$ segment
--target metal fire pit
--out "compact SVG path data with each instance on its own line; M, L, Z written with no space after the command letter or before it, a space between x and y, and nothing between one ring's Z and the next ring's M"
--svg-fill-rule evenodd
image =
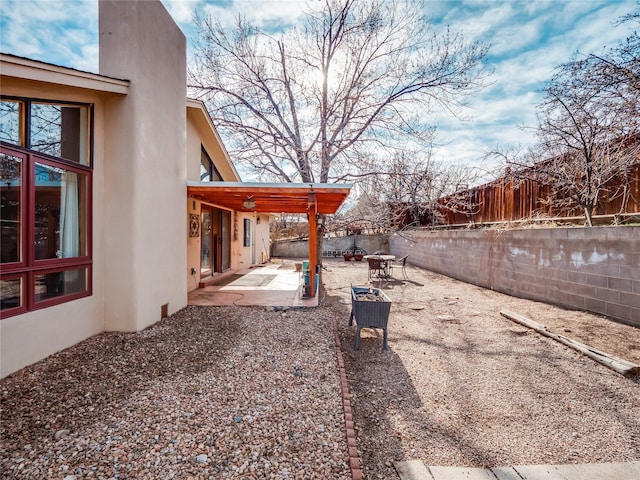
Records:
M360 332L362 328L376 328L383 329L383 349L386 350L388 345L387 340L387 327L391 304L389 297L380 289L376 288L351 286L352 308L349 321L349 326L353 325L353 321L355 318L357 329L355 339L355 350L359 350L360 346Z

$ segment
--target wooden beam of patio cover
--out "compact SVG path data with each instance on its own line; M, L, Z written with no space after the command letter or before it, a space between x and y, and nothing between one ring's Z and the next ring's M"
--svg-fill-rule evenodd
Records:
M333 214L338 210L349 194L352 185L324 184L275 184L253 183L205 182L187 182L187 194L208 203L239 211L269 213L309 213L309 194L313 192L316 196L317 214ZM248 209L243 206L244 201L250 198L255 202L255 208Z

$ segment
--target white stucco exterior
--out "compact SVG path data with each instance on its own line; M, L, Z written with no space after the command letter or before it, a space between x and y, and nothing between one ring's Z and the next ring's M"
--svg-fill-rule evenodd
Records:
M202 102L186 99L186 39L159 1L125 1L99 0L100 74L93 74L8 55L1 55L2 95L56 101L82 102L93 105L92 268L92 295L50 307L0 319L0 376L5 376L102 331L139 331L160 320L162 311L171 314L187 305L187 292L197 287L200 277L201 238L189 236L190 214L200 216L204 208L228 212L232 221L229 243L231 269L243 268L264 261L263 253L269 246L269 215L251 213L237 213L187 196L186 181L200 181L201 150L205 149L224 181L238 182L240 178L229 158ZM244 217L253 220L255 237L250 247L243 246L242 227Z
M105 330L140 330L161 319L161 306L168 305L169 315L187 304L187 291L183 279L186 251L183 226L186 213L184 208L186 168L186 135L185 112L186 86L186 39L160 2L135 2L101 1L99 5L100 73L107 76L131 80L129 95L107 102L105 112L106 136L113 141L105 143L105 256L110 259L105 271Z
M0 320L0 376L4 376L104 330L105 274L106 257L102 253L105 247L104 202L95 200L105 198L104 170L105 120L105 102L122 96L128 89L128 82L103 79L95 75L82 76L77 72L35 62L2 56L2 94L13 96L52 99L62 101L92 103L94 107L94 123L93 232L93 292L91 296L55 306ZM113 93L110 85L115 85L117 93ZM47 77L46 71L51 71L51 76ZM49 78L43 83L42 78Z

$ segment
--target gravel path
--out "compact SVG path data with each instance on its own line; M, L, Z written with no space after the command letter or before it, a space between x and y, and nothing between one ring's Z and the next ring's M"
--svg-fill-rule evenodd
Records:
M350 479L334 338L328 311L291 311L284 313L246 307L190 307L140 333L103 333L1 380L0 478L48 479L115 478L165 479L214 478L271 479Z
M323 278L328 290L324 308L333 308L341 320L339 326L352 403L358 446L367 480L397 478L392 461L420 459L427 465L485 467L525 464L550 464L636 461L640 459L640 378L627 378L554 341L499 316L501 308L518 312L558 332L640 364L640 330L596 316L499 294L414 267L407 267L410 281L385 282L380 285L393 302L389 320L389 350L383 352L381 330L363 330L361 350L353 351L355 327L347 327L351 285L366 285L367 267L355 263L329 262Z

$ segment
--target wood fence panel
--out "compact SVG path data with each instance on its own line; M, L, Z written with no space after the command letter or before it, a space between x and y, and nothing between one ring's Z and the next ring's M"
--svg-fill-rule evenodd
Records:
M457 196L468 198L472 209L468 212L444 209L442 213L446 224L450 225L470 223L483 223L513 221L537 216L562 217L581 216L582 212L577 208L560 210L553 205L553 199L552 189L547 185L543 185L531 180L524 180L518 184L503 178L490 183L470 189L467 196L464 192L458 192ZM637 164L631 172L626 196L620 195L621 181L611 183L602 193L600 207L596 210L595 215L613 215L623 213L640 213L640 164ZM622 206L626 199L626 208ZM447 200L440 203L446 204Z

